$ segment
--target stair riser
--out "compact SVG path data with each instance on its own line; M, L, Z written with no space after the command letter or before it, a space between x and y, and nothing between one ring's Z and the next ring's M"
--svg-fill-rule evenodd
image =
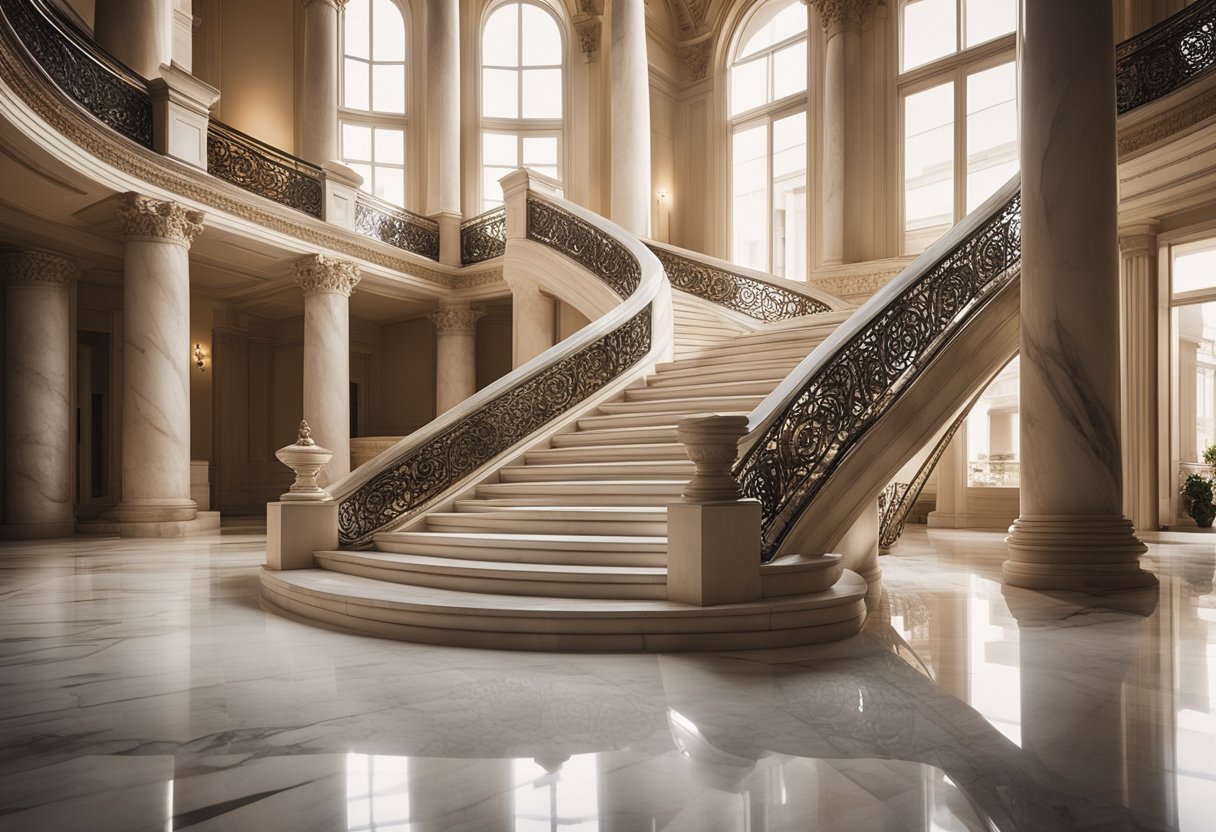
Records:
M656 462L638 464L643 467L624 467L611 464L593 465L540 465L503 468L499 475L502 483L524 482L573 481L599 479L623 479L630 480L691 478L694 468L693 463Z
M511 549L488 546L450 546L439 544L431 544L377 542L376 550L401 554L508 563L530 563L554 565L612 566L627 567L666 567L666 552L622 551L610 552L552 549Z
M528 452L524 457L526 465L573 464L593 464L615 462L640 461L680 462L689 459L683 445L652 443L651 445L635 446L622 446L559 448Z
M656 428L636 431L617 431L607 430L585 431L555 435L550 442L554 448L568 448L619 444L623 445L652 443L659 444L670 444L678 441L675 428Z
M782 362L777 367L759 367L729 370L714 368L678 371L650 376L647 380L648 389L660 389L679 388L695 385L720 382L763 381L769 383L773 387L786 377L796 364L792 362Z
M429 530L443 532L530 534L548 534L567 535L576 534L622 536L653 536L664 537L667 533L666 521L619 521L615 522L539 520L525 517L517 520L479 518L471 512L466 521L459 516L431 517L427 520Z
M764 399L762 395L717 398L711 397L684 400L662 401L640 401L608 402L599 407L600 412L606 415L647 415L664 413L681 414L693 414L711 412L750 412Z
M612 495L606 496L593 491L573 492L562 495L505 497L508 492L498 491L486 493L479 490L477 496L486 500L485 506L497 505L506 506L582 506L592 505L620 507L645 507L666 506L681 499L679 493L671 495ZM514 484L524 487L529 484Z
M675 385L664 387L651 387L625 390L625 401L660 401L707 396L766 396L781 379L761 379L742 381L711 381L690 385Z

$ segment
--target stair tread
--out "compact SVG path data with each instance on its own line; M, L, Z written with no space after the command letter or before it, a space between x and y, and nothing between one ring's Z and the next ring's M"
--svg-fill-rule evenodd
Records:
M315 554L324 559L339 559L351 562L376 563L392 565L424 567L428 570L455 574L472 572L490 577L496 572L507 578L532 575L551 576L565 575L586 577L595 576L607 579L636 578L665 579L667 571L665 567L655 567L538 563L522 561L490 561L372 551L355 552L347 551L324 551Z
M532 533L409 531L405 532L386 532L375 535L374 540L390 540L402 542L444 541L450 543L469 541L479 543L492 542L505 546L524 544L538 545L573 544L583 547L601 548L607 546L656 546L666 548L666 536L586 535Z

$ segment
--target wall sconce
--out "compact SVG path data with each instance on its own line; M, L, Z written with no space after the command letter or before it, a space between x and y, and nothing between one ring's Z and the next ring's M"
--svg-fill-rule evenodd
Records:
M205 372L204 354L201 347L201 344L196 343L193 352L194 364L201 372Z
M657 192L657 196L660 202L665 202L670 195L669 191L665 188L660 188Z
M671 194L666 187L656 190L657 204L655 214L655 220L653 232L655 238L662 242L670 242L670 208L669 201Z

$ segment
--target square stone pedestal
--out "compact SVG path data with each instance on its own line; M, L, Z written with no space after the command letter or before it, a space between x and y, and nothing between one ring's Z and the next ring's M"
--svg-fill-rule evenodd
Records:
M668 505L668 600L703 606L752 601L761 598L760 553L761 505L753 499L720 503L681 503Z
M338 548L338 503L332 500L323 501L273 502L267 505L267 567L273 570L307 569L315 567L313 552L320 550L332 550Z

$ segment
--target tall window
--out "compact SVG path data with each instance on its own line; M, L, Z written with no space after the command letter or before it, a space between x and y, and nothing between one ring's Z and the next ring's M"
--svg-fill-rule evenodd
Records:
M546 6L529 2L511 2L495 8L485 21L481 43L481 126L482 202L484 211L503 203L499 179L515 168L525 166L558 179L562 178L563 96L563 37L558 21Z
M340 152L344 162L363 176L365 191L403 207L405 196L405 170L407 35L406 20L401 6L392 0L351 0L344 13L342 103L340 110Z
M987 198L1018 169L1017 92L1013 45L1018 0L901 0L900 85L903 119L903 252L917 254Z
M807 57L807 7L796 0L767 0L752 13L740 33L730 69L729 106L731 121L731 258L737 263L789 278L805 279L807 272L807 118L806 111Z

